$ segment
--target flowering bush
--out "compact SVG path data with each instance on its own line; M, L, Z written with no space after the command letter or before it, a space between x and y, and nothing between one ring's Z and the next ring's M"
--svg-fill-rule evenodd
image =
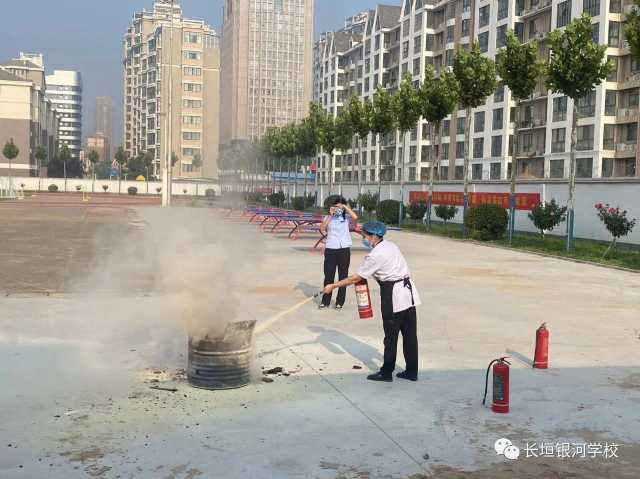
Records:
M595 206L598 216L605 226L613 238L611 243L603 255L603 259L608 254L610 250L614 249L617 239L628 235L633 229L636 223L635 219L631 220L627 218L627 210L622 210L618 207L612 207L608 204L597 203Z

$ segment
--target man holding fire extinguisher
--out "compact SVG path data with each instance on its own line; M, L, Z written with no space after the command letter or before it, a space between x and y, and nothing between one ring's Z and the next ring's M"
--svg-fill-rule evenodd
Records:
M406 261L397 245L385 239L386 227L384 223L375 221L363 224L362 231L365 246L371 249L357 273L345 279L325 286L323 293L330 294L333 289L353 285L371 278L375 279L380 286L382 318L385 336L384 341L384 362L379 372L367 376L368 380L392 382L396 362L398 335L402 332L404 357L406 364L406 370L397 374L397 377L413 381L418 380L418 351L416 307L422 303L414 283L410 278L410 272Z

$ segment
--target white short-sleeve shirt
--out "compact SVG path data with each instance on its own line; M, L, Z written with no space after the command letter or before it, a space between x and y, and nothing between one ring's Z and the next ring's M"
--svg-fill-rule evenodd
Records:
M327 238L325 247L328 249L337 249L348 248L352 246L352 240L350 230L350 223L348 217L342 217L328 216L329 219L327 227Z
M405 259L397 245L387 240L383 240L375 246L365 258L363 263L357 271L358 276L367 279L373 278L380 281L398 281L410 276L410 272ZM404 311L412 306L418 306L422 304L415 283L411 280L413 295L413 305L411 291L401 281L395 284L393 290L393 313Z

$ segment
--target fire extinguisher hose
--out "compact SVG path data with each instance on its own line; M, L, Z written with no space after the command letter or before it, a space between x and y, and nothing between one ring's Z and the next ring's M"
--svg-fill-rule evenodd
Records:
M485 387L483 400L482 404L485 405L486 403L486 399L488 388L488 379L489 373L493 364L499 362L503 362L507 364L507 366L511 364L505 360L509 357L500 357L502 358L495 359L490 362L486 372L485 383Z

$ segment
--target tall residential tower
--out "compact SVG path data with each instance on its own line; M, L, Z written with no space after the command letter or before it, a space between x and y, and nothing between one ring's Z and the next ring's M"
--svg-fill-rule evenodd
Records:
M152 12L144 11L136 14L124 38L124 149L132 156L147 152L154 158L154 174L160 176L168 157L173 156L175 163L172 170L173 177L215 177L217 173L219 102L219 36L210 26L201 21L184 18L178 0L156 0Z
M46 75L46 96L52 103L54 108L60 117L60 123L58 135L59 139L59 146L67 145L72 158L79 159L82 146L82 78L80 73L75 71L59 70L54 70L53 75Z
M268 128L302 120L307 114L312 95L313 18L314 0L225 0L222 42L222 76L221 143L223 147L235 140L248 140L260 138Z

